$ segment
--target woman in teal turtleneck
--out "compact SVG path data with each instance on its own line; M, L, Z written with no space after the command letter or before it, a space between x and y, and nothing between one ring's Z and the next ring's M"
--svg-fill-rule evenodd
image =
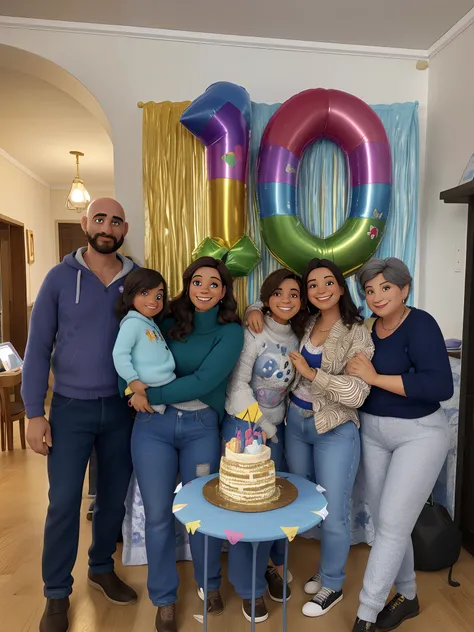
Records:
M183 293L170 303L170 317L160 323L160 328L175 359L177 379L165 386L146 389L149 405L168 404L164 414L154 413L148 404L133 395L131 402L138 410L132 437L132 455L134 468L143 499L146 518L145 533L148 562L148 588L151 601L157 607L156 632L175 632L178 579L175 556L175 535L172 502L178 471L184 484L199 476L204 476L218 471L221 452L219 423L224 414L225 395L228 378L238 359L243 345L243 333L237 313L237 305L233 295L233 285L229 272L223 263L210 257L202 257L187 268L183 275ZM209 543L208 592L208 611L218 614L223 611L223 603L219 593L221 541L211 539ZM197 533L189 538L198 588L201 598L204 575L204 537Z

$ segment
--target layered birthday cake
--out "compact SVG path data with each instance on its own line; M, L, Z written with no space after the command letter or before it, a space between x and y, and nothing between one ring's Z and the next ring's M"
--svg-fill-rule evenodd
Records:
M269 447L254 441L251 446L252 449L241 452L237 451L240 447L238 441L232 440L226 445L225 456L221 457L219 477L219 492L222 497L235 503L244 504L261 505L278 499L279 491L276 485L276 473L274 463L271 459L271 451Z

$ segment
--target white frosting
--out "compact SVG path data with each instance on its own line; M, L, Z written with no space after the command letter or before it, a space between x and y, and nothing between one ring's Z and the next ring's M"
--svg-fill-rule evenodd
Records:
M271 452L269 446L262 446L262 452L258 454L238 454L226 449L226 456L221 458L219 485L219 491L226 498L238 503L261 504L275 497L276 491L276 475L274 462L270 458Z
M256 454L242 453L238 453L234 452L227 447L225 451L225 458L231 461L239 463L243 465L247 464L258 463L264 462L270 460L271 456L271 451L269 447L265 445L260 446L262 449L260 453Z

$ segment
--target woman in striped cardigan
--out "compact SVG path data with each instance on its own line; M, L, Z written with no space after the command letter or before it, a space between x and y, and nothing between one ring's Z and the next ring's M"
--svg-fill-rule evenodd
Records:
M345 577L344 571L350 547L350 500L360 458L359 421L357 411L369 394L369 386L360 378L347 375L344 370L350 359L361 353L371 360L374 348L370 335L351 297L345 279L337 266L329 260L312 259L309 263L302 279L309 313L305 332L298 352L292 352L290 356L298 374L293 384L287 416L285 435L286 458L291 472L316 482L324 488L329 514L321 527L321 558L318 571L305 584L305 593L315 595L303 608L303 615L317 617L325 614L343 598L342 588ZM261 313L252 311L247 318L249 326L258 330L261 319Z

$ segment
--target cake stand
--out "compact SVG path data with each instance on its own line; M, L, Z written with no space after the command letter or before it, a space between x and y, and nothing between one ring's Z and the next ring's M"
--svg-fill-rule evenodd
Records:
M306 532L321 522L327 514L327 502L314 483L295 475L284 473L276 473L279 477L288 479L298 490L298 496L295 501L285 507L266 512L246 513L227 510L211 504L203 497L202 490L205 484L219 474L214 474L196 479L181 488L175 497L173 509L175 516L192 534L198 532L204 534L204 611L203 616L204 632L207 632L208 558L208 538L212 537L229 541L231 545L241 542L248 542L252 544L253 553L252 576L252 606L251 631L255 631L255 603L257 550L260 542L285 539L284 575L286 578L288 561L288 543L297 535ZM287 631L287 619L286 582L283 582L284 594L282 608L283 632Z

